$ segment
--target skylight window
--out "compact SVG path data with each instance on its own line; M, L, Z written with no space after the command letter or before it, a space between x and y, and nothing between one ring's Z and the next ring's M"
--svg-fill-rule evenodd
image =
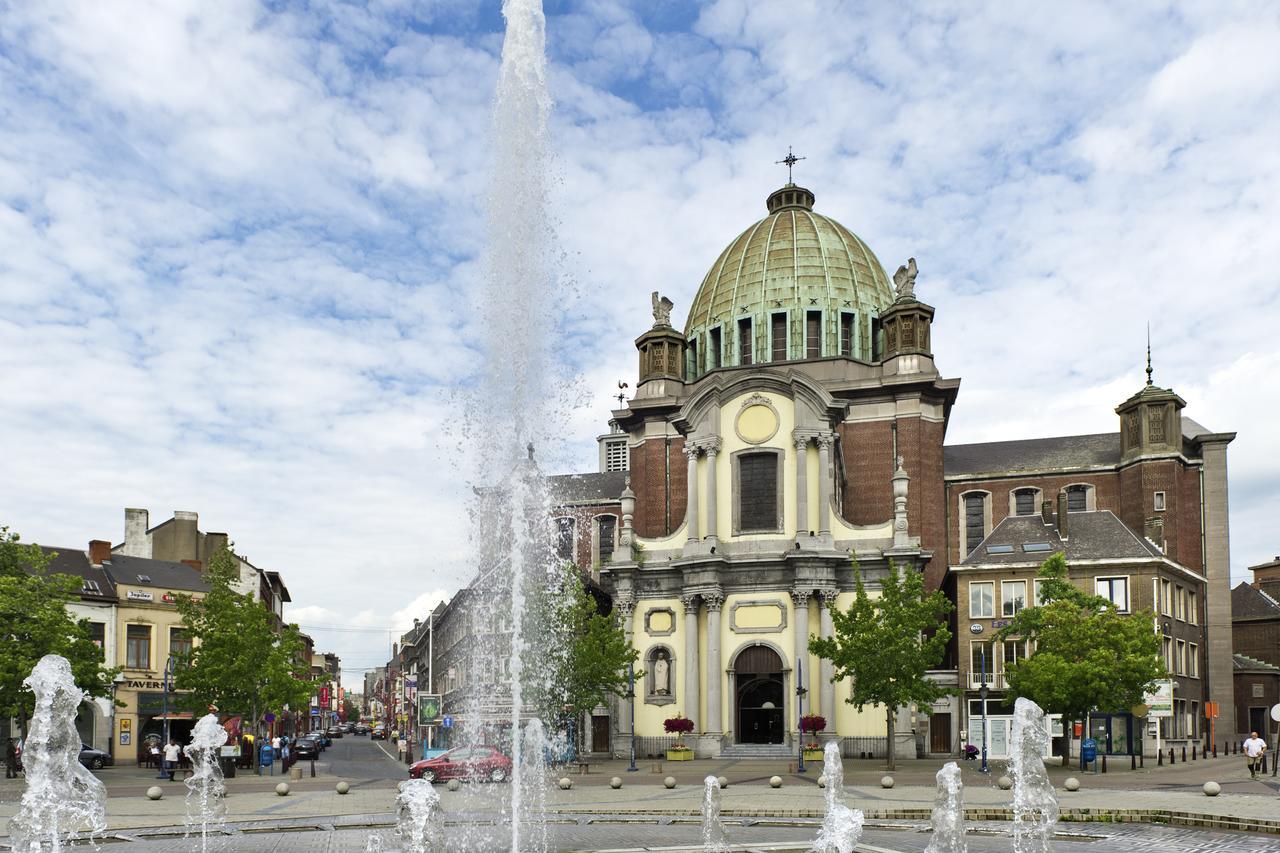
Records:
M1024 552L1047 552L1052 550L1052 547L1050 543L1044 542L1046 543L1027 543L1022 546Z
M1014 548L1012 545L1004 544L1002 545L994 545L988 546L987 551L990 554L1009 554L1014 552Z
M148 584L152 582L149 575L142 574L138 574L137 578L140 583L146 583Z
M82 592L89 594L101 594L101 590L99 585L96 581L89 579L84 579Z

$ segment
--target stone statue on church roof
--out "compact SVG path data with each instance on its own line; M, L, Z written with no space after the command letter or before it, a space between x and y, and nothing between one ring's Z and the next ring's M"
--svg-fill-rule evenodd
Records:
M666 297L660 295L658 291L654 291L651 296L652 310L655 323L655 326L665 326L670 325L670 315L674 305L672 301Z
M897 300L915 299L914 289L917 272L917 266L914 258L909 258L907 264L900 266L893 276Z

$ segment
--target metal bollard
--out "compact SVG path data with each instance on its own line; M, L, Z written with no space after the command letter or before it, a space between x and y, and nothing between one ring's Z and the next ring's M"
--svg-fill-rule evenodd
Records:
M1158 766L1163 766L1164 762L1163 756L1163 752L1159 751L1157 754L1158 762Z
M1105 774L1107 771L1107 756L1104 752L1101 757L1101 773Z
M1192 743L1192 751L1191 755L1192 761L1197 761L1197 744Z
M1130 753L1131 761L1131 770L1137 770L1137 758L1136 754Z
M316 774L315 765L315 761L313 758L310 762L310 777L314 779Z
M1176 762L1175 757L1175 753L1174 748L1171 747L1169 750L1169 762L1172 767Z
M1215 741L1212 748L1212 757L1217 759L1218 753L1216 743Z
M1182 762L1186 764L1187 758L1186 748L1185 744L1182 748Z

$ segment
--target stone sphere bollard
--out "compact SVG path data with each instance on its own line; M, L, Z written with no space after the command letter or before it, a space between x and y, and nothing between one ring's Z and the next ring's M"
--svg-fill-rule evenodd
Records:
M558 781L559 788L563 790L567 790L571 789L573 784L571 779L567 777L561 777Z
M1010 790L1013 786L1013 781L1008 775L1002 775L997 780L998 787L1003 790Z
M461 782L457 779L452 779L447 782L446 787L448 791L455 792L459 791L461 788Z
M825 788L827 784L827 777L824 775L820 775L817 780L818 788Z
M287 796L290 791L290 786L285 782L281 782L274 788L278 796Z
M1221 791L1221 787L1220 784L1214 781L1207 781L1202 788L1203 792L1206 796L1215 797L1219 795Z
M724 776L717 777L718 788L724 789L729 786L729 780Z
M1068 777L1064 782L1064 786L1065 790L1073 792L1078 791L1080 787L1080 781L1075 777Z
M888 789L894 787L895 781L893 777L888 775L882 777L880 781L882 788Z
M611 788L615 789L620 789L622 786L622 782L621 778L616 776L611 778L610 783Z
M782 785L782 781L781 777L775 775L770 778L769 783L772 788L780 788Z
M345 795L349 793L350 787L348 783L344 781L340 781L335 785L336 792L340 795Z
M406 781L401 781L396 784L396 788L398 792L403 792Z
M158 786L151 786L146 790L146 795L151 801L160 800L163 796L163 789Z
M668 789L673 789L676 785L676 780L671 776L667 776L664 780L664 786Z

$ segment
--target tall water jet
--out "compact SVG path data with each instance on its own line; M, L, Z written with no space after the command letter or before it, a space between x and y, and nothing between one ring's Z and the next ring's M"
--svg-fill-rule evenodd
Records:
M64 842L72 843L87 829L90 838L106 830L105 788L100 780L79 762L81 739L75 724L76 712L85 695L75 684L69 662L59 655L45 655L22 683L35 694L35 706L22 757L27 785L17 812L9 824L12 849L18 853L37 853L42 850L60 851Z
M1051 839L1059 814L1059 804L1043 763L1043 757L1048 748L1049 741L1044 712L1037 704L1025 698L1018 698L1015 703L1011 742L1010 773L1013 779L1013 837L1015 853L1044 853L1050 849Z
M826 811L822 825L813 846L814 853L852 853L861 835L864 815L861 810L851 809L844 803L843 766L839 744L833 741L827 743L824 749L824 764Z
M717 775L708 775L704 780L704 795L701 808L702 814L702 834L704 850L708 853L723 853L728 850L727 836L721 817L721 791Z
M419 779L411 779L404 783L396 799L396 825L394 833L403 843L403 853L435 853L444 849L444 829L440 811L440 797L430 781ZM373 849L381 850L381 839Z
M192 774L185 781L188 791L185 800L187 836L198 830L201 851L208 851L208 836L211 829L218 830L225 822L225 808L222 798L225 794L223 775L219 760L221 747L227 742L227 731L218 721L217 715L210 713L201 718L194 727L187 753L192 763Z
M925 853L967 853L964 819L963 792L960 769L956 762L948 762L936 773L937 791L931 819L932 837Z
M546 796L548 788L548 772L547 759L549 751L555 747L547 734L541 720L533 718L525 726L522 740L521 787L524 797L520 817L526 822L525 842L527 850L549 850L549 829L546 819Z

